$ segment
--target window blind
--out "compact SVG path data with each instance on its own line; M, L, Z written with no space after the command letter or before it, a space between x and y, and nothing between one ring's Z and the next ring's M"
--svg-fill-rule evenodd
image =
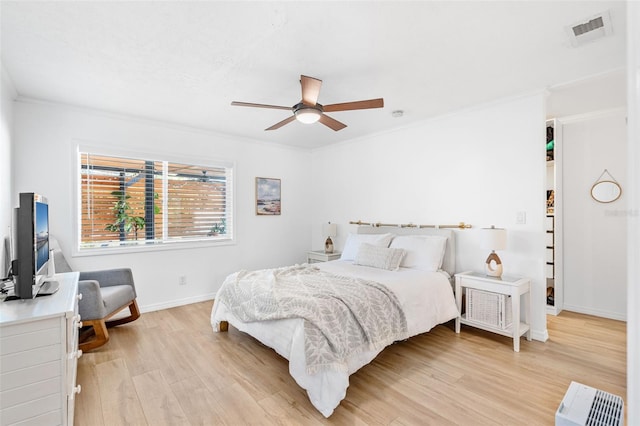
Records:
M231 239L233 226L232 209L233 168L226 165L201 165L101 155L80 151L80 238L79 245L81 249L86 248L150 244L160 244L184 241Z

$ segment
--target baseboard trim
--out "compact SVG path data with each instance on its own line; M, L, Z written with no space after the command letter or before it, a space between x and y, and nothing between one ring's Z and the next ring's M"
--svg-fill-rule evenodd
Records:
M577 306L569 305L564 302L563 309L564 310L600 317L616 320L627 322L626 315L618 313L588 308Z
M544 329L543 331L539 331L533 330L531 335L533 340L544 342L546 342L549 338L548 330Z
M206 294L182 299L173 300L169 302L142 306L140 308L141 313L151 312L161 310L167 309L190 304L211 300L213 300L215 296L215 293Z

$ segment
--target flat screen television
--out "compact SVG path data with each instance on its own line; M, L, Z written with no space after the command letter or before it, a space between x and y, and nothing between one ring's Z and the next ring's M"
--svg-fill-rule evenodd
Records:
M16 277L14 288L14 296L23 299L33 298L37 295L48 273L49 255L49 221L48 202L43 196L33 193L19 193L19 205L16 209L14 220L13 240L15 245L14 258L12 265L13 273Z

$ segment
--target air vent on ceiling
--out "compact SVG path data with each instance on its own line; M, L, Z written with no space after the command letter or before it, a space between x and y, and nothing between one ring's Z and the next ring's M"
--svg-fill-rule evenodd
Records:
M572 46L576 47L609 35L613 32L611 24L611 20L609 11L605 11L605 12L589 17L565 28L570 40Z

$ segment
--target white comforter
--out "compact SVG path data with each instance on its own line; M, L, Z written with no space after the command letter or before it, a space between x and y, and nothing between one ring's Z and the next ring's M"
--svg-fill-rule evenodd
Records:
M236 328L252 336L273 349L279 354L289 360L289 370L291 375L302 388L306 389L311 402L325 417L329 417L340 402L345 397L350 375L373 360L380 351L358 353L348 360L348 374L330 370L313 375L306 374L304 339L304 327L302 319L291 319L263 322L245 323L237 319L223 303L215 302L212 310L211 321L214 330L218 331L220 321L227 321ZM346 260L313 264L326 271L341 275L347 275L383 283L396 294L405 312L410 337L428 331L436 325L454 319L458 314L448 274L444 272L428 272L405 268L395 271L390 271L354 265Z

